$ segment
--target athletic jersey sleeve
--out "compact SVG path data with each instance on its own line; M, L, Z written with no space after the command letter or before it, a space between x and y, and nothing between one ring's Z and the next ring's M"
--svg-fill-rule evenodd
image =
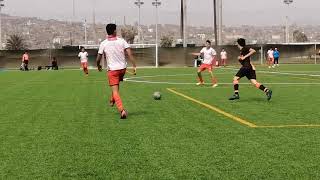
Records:
M215 50L213 48L211 54L212 52L212 56L216 56L217 54Z
M130 48L130 46L123 38L123 48L126 49Z
M81 51L78 55L79 59L81 56Z
M101 43L99 49L98 54L102 55L104 50L104 43Z
M204 53L205 52L205 48L202 48L200 52L200 53Z
M87 52L86 53L86 57L88 57L89 56Z

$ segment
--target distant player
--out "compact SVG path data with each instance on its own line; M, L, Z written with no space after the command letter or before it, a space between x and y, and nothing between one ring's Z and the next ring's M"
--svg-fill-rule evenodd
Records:
M99 49L98 53L97 60L96 60L99 71L102 71L100 63L103 55L106 57L108 71L107 74L112 92L110 100L110 104L112 107L115 103L120 113L120 119L127 119L127 113L123 106L122 101L120 97L119 89L120 81L123 81L123 78L126 72L127 65L126 58L126 53L130 61L132 62L134 70L134 74L136 74L136 63L131 51L129 44L125 40L121 38L117 37L116 26L115 24L107 24L106 29L108 35L107 39L102 42Z
M215 50L211 47L211 41L207 40L206 43L206 47L203 48L200 52L201 53L192 53L195 55L201 55L199 56L203 57L203 62L200 67L199 67L197 72L198 76L198 80L199 82L195 85L204 85L204 80L203 80L201 72L206 70L207 69L211 76L212 86L212 87L216 87L218 86L217 81L212 72L213 65L215 58L217 54Z
M222 64L225 68L226 67L227 55L227 53L224 48L223 48L220 54L221 60L221 66Z
M276 67L274 66L279 66L279 63L280 53L276 47L273 54L274 56L274 65L272 66Z
M30 70L28 69L29 59L30 61L29 56L29 54L26 50L22 57L22 63L21 68L24 68L22 70L26 71Z
M272 48L270 48L267 53L268 58L267 59L268 63L267 61L268 65L268 66L270 69L272 65L273 67L274 59L274 52Z
M238 72L235 76L233 80L234 88L234 95L228 99L231 100L235 100L240 99L239 94L239 81L242 77L246 76L251 82L255 87L261 90L266 93L268 102L271 99L272 95L272 91L263 85L256 81L256 73L255 68L251 63L251 56L256 52L254 49L246 47L245 39L241 38L237 40L238 47L240 50L240 55L238 58L242 66Z
M89 73L88 70L88 56L89 56L84 47L81 47L81 52L79 52L78 56L80 60L81 66L83 70L83 71L86 75L87 77Z

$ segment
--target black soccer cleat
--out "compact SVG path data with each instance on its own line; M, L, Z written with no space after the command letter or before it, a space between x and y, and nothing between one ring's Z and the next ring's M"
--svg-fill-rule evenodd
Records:
M228 99L230 100L235 100L240 99L239 94L235 94Z
M122 110L120 114L121 115L120 119L127 119L128 114L127 114L126 110Z
M269 101L270 101L272 97L272 90L268 90L268 92L266 92L268 102Z

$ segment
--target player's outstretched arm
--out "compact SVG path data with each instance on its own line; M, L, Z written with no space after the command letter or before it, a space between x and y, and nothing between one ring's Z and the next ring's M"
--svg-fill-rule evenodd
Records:
M129 61L132 63L133 67L134 74L136 74L136 61L133 55L132 56L132 52L130 48L128 48L127 47L126 52L128 56Z
M240 56L239 59L242 60L243 60L251 56L255 53L256 53L256 50L255 50L251 48L250 47L249 52L248 54L244 56Z
M98 53L96 60L96 64L99 71L102 71L102 67L100 63L101 63L102 56L103 55Z

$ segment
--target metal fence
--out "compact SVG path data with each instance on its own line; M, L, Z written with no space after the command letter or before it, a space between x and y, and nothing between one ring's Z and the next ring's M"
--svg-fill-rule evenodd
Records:
M252 62L255 64L266 64L266 53L268 49L277 47L280 52L280 63L285 64L317 64L319 56L317 47L320 47L320 44L292 44L288 45L280 44L269 44L265 45L248 45L253 48L258 52L252 57ZM62 49L34 50L29 50L30 58L30 66L35 68L39 66L45 66L51 63L51 57L56 57L61 68L79 68L79 60L77 56L79 51L79 47L70 47ZM194 57L191 53L200 51L202 47L191 47L185 48L178 47L174 48L159 48L159 67L175 67L194 66ZM133 51L139 66L146 66L155 67L156 47L146 47L144 48L134 48ZM0 51L0 68L8 68L19 69L21 62L21 57L24 51ZM226 50L228 54L228 59L227 63L230 65L234 64L238 64L239 49L235 46L227 45L229 46L224 46L214 47L219 55L222 48ZM95 66L95 60L97 53L97 49L88 49L89 57L89 66Z

